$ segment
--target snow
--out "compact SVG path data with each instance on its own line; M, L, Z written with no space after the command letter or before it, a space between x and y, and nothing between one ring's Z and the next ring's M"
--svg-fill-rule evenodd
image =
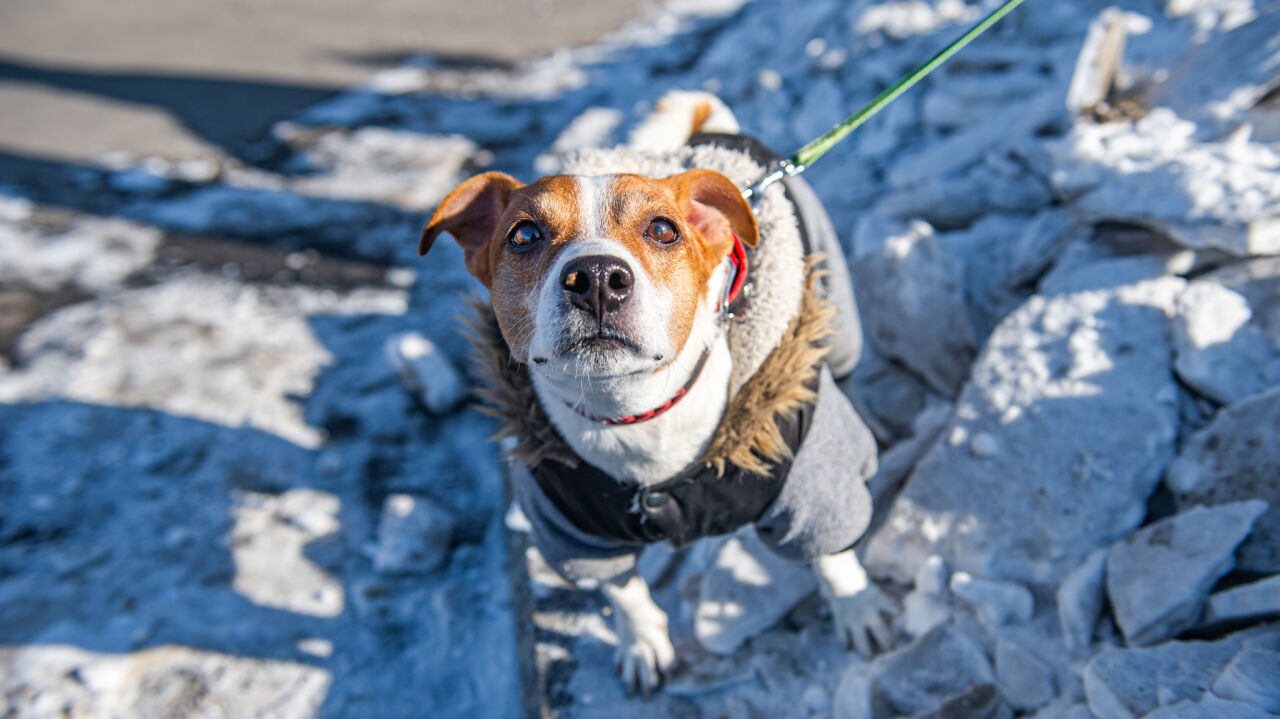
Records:
M1027 4L807 171L844 241L869 338L861 366L844 385L883 444L873 532L859 549L888 596L901 600L895 648L868 663L844 651L805 568L779 563L744 536L646 553L641 568L670 619L681 670L649 703L629 698L609 670L616 637L599 596L564 586L523 543L484 416L458 403L468 390L466 343L456 332L462 294L477 289L449 241L419 261L415 243L427 212L466 175L492 168L530 181L571 151L624 138L669 88L714 90L745 130L783 154L808 141L942 46L992 3L953 0L884 2L687 0L662 6L603 42L498 69L416 58L283 121L258 143L277 159L266 166L106 155L101 166L53 165L0 178L0 698L15 717L193 715L514 717L787 716L1006 716L1038 706L1037 717L1243 716L1276 709L1264 679L1275 663L1275 417L1280 345L1275 256L1280 253L1280 155L1273 94L1277 10L1242 0L1120 2L1128 37L1105 108L1079 115L1066 97L1109 2ZM1200 521L1243 505L1260 517L1218 524ZM1123 559L1126 542L1163 553L1160 560ZM1167 527L1191 528L1169 548L1149 541Z

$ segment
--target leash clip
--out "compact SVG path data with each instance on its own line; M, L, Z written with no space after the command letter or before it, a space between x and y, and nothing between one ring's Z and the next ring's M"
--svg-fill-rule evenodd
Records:
M748 188L742 191L742 196L754 205L766 188L780 180L797 175L806 170L805 165L793 163L789 158L778 161L774 169Z

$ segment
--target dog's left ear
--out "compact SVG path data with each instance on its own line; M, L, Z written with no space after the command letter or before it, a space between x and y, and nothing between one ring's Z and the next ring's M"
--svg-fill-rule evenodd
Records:
M465 252L465 260L468 271L485 285L489 287L491 276L488 259L484 247L494 233L498 222L507 204L510 193L522 184L514 178L501 172L488 172L469 179L450 192L440 204L421 234L418 250L420 257L428 252L439 234L446 232L452 235Z
M732 249L732 231L746 246L755 247L758 243L758 226L752 210L736 185L721 173L704 169L693 169L669 178L690 201L692 209L687 219L704 237L715 252L722 256Z

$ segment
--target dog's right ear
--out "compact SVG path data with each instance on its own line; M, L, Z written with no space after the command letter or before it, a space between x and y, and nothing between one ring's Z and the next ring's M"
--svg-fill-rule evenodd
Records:
M440 204L421 234L418 250L420 257L428 252L439 234L447 231L464 250L467 270L485 285L489 287L491 276L487 255L482 251L496 229L496 225L506 207L510 193L522 184L514 178L501 172L488 172L469 179L450 192Z

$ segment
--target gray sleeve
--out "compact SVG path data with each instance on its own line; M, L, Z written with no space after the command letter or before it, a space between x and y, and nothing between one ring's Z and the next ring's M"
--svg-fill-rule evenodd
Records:
M780 494L756 523L757 533L766 546L785 558L805 562L849 548L858 540L870 522L872 506L866 481L876 471L876 444L870 432L835 383L828 368L822 367L819 383L819 396L807 435L796 456Z
M836 232L818 197L809 185L798 176L784 180L787 192L794 203L798 219L805 228L808 241L805 253L823 253L827 260L820 266L829 273L822 281L824 296L838 308L835 323L836 334L830 339L831 350L827 357L827 362L836 378L842 378L852 372L860 357L862 346L862 331L848 266Z
M525 467L514 462L510 471L512 494L531 525L530 538L550 567L566 580L585 589L599 582L615 578L632 570L640 547L613 542L584 533L572 524L555 506L538 485L537 481Z

